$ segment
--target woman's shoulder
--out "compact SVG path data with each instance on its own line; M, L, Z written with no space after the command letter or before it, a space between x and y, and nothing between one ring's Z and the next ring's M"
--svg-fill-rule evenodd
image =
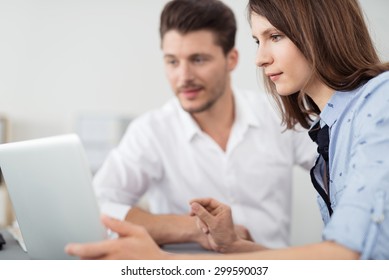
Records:
M389 71L386 71L382 73L371 79L366 83L364 87L364 91L369 92L370 92L377 89L381 87L388 88L389 86Z
M382 73L371 79L358 88L352 91L357 94L355 94L355 100L357 103L361 103L366 105L366 103L389 102L389 71L387 71Z
M389 70L375 77L368 81L368 82L358 89L359 93L357 94L356 99L355 106L351 106L354 112L359 112L358 116L366 116L370 119L378 118L382 118L384 116L389 116L389 110L387 109L389 105Z

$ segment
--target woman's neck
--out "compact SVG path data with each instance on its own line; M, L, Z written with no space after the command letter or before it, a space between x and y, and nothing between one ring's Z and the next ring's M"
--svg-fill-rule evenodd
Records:
M315 82L314 84L310 85L308 89L306 94L312 99L319 108L321 112L322 111L334 93L336 91L333 89L328 87L328 86L321 82Z

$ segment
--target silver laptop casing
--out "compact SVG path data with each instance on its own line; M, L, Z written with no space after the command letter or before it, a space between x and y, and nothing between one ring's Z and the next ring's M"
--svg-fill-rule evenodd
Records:
M64 252L65 245L71 242L92 242L106 239L106 231L100 221L100 215L98 206L92 186L91 174L81 142L76 133L64 135L25 141L4 144L0 145L0 165L21 232L29 255L33 259L73 259Z

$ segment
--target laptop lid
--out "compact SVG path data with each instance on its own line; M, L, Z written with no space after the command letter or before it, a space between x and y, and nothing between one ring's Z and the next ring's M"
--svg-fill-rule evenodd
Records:
M34 259L73 259L64 252L65 245L71 242L90 242L102 240L106 237L106 231L100 221L100 213L91 182L91 174L80 139L75 133L58 136L4 144L0 145L0 166L29 256Z

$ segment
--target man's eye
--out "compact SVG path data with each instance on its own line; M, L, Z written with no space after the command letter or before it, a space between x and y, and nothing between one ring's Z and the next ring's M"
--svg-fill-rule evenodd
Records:
M166 63L169 65L173 65L171 66L177 65L177 60L166 60Z
M192 60L196 63L203 63L205 60L206 59L200 56L198 56L196 57Z

